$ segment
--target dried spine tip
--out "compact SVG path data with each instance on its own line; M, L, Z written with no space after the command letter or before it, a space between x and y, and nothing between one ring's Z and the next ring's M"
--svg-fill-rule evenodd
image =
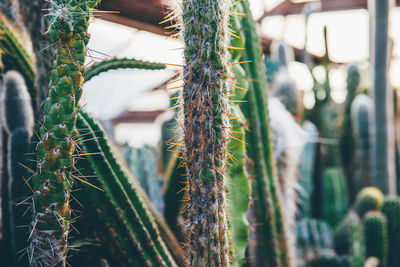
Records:
M185 47L184 53L186 64L184 68L184 75L185 85L183 89L185 150L189 183L188 223L190 239L190 265L195 266L228 266L228 252L227 227L225 208L225 187L224 174L229 125L227 114L229 110L224 92L226 88L226 77L229 77L227 65L228 56L227 47L228 42L227 27L229 7L229 1L209 0L193 0L182 2L183 36Z
M35 192L33 198L33 217L30 234L30 250L29 255L32 266L65 266L67 251L67 242L71 211L69 206L70 194L73 182L72 172L74 167L75 140L77 136L76 123L78 108L78 104L82 91L84 63L86 54L86 48L89 38L87 32L90 16L90 9L99 1L73 0L52 0L49 12L50 23L49 34L53 43L57 47L57 51L51 75L49 96L46 100L44 106L44 115L39 132L40 138L36 148L37 164L37 173L32 177L33 188Z

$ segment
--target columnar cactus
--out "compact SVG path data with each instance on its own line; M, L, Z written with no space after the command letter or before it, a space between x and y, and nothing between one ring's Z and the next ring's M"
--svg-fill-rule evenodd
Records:
M4 76L4 82L2 90L1 101L0 105L1 109L2 124L8 135L7 143L7 164L8 176L3 176L2 186L4 186L2 196L2 214L3 237L6 243L6 249L12 249L9 253L10 259L15 265L20 264L27 264L27 260L26 253L21 257L18 253L24 250L27 246L28 231L27 227L30 222L29 215L26 214L27 208L27 200L31 193L26 185L24 180L30 176L24 166L30 165L26 155L30 150L30 141L34 124L33 111L31 104L31 99L23 78L17 71L9 71ZM18 263L18 258L21 258Z
M388 236L389 243L388 258L387 266L400 266L400 257L399 253L400 245L400 199L398 198L390 197L384 201L381 211L385 216L387 220Z
M188 213L189 219L188 224L190 239L190 261L192 266L225 266L229 264L225 194L226 186L224 177L229 124L228 117L229 110L226 99L227 83L229 73L227 63L229 54L227 48L229 42L228 29L228 17L230 1L206 0L195 0L191 1L182 1L182 34L185 45L184 57L186 62L183 73L185 84L183 90L183 98L185 154L188 173L189 193Z
M366 257L375 257L379 259L379 267L385 267L387 262L388 245L387 226L387 222L385 216L381 212L377 211L371 211L366 214L365 219L364 231L365 229Z
M354 165L355 169L353 173L353 182L354 190L359 191L363 187L372 185L371 176L371 162L372 164L371 155L372 152L370 146L370 124L372 113L373 103L370 97L364 94L359 94L354 100L351 106L351 115L352 125L355 142L355 160Z
M69 233L71 211L69 205L71 191L74 179L71 173L74 169L74 163L76 159L75 150L75 140L77 136L75 125L78 112L78 103L82 92L84 65L86 53L86 46L89 40L87 32L90 16L90 10L99 1L77 0L52 0L49 12L50 23L49 34L52 41L57 48L57 53L53 65L51 76L49 96L44 103L44 115L39 132L40 140L36 146L37 164L37 169L32 181L34 193L33 200L33 219L31 224L30 243L30 258L32 266L64 266L66 262L68 231Z

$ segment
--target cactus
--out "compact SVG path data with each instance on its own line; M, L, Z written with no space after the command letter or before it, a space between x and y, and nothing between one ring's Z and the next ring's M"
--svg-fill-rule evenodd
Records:
M129 161L126 160L128 167L132 173L139 182L146 193L149 197L151 201L158 211L162 212L164 205L161 193L161 189L156 166L157 166L157 161L156 157L155 152L152 148L148 146L137 148L128 148L129 157Z
M333 227L335 227L339 221L343 218L347 211L348 207L347 194L347 190L344 176L342 172L339 168L327 168L324 172L323 176L322 185L323 198L322 207L322 217Z
M366 257L375 257L379 259L379 267L385 267L387 262L388 245L387 228L387 223L386 219L382 213L378 211L371 211L366 214L365 219L365 230L366 255Z
M34 120L30 97L23 78L17 71L9 71L4 76L4 81L1 98L1 110L2 124L8 135L7 160L6 159L8 174L7 178L2 185L7 187L2 190L7 190L7 197L3 197L3 215L2 219L3 223L3 233L7 245L7 249L11 249L10 254L11 260L15 266L19 264L28 264L28 259L24 251L27 246L28 231L27 228L30 222L29 216L26 216L27 207L30 191L24 180L28 178L28 174L25 166L30 165L26 155L30 150L30 139L32 135ZM22 256L17 254L22 253Z
M379 210L381 207L384 201L384 197L382 193L378 188L374 187L366 187L358 193L354 204L354 209L360 217L363 217L366 212L374 210Z
M360 75L358 67L355 65L350 65L347 70L347 93L344 110L342 116L341 132L339 141L339 145L341 156L342 163L348 183L349 187L349 191L350 201L354 199L357 192L354 179L353 173L354 157L355 143L352 131L351 108L352 103L356 95L357 91L360 81Z
M146 266L177 266L165 243L161 238L154 219L147 208L140 194L139 186L135 180L129 176L114 156L101 128L98 123L82 111L78 119L78 128L83 129L82 135L85 135L85 141L82 145L85 149L89 158L90 166L86 166L86 171L93 169L88 175L92 175L94 170L98 178L93 185L99 188L104 188L105 194L92 188L86 191L89 195L89 203L93 203L94 207L89 209L98 213L94 218L101 218L105 224L97 224L101 227L105 227L109 231L109 235L104 234L104 238L109 238L116 248L123 256L127 258L128 265L137 262L138 265L143 264ZM98 209L104 201L105 208ZM119 234L115 235L113 231L118 231ZM83 196L87 196L84 192ZM103 153L98 154L99 151Z
M30 93L34 95L34 93L31 89L34 83L34 76L36 70L31 57L25 48L25 45L22 37L22 33L16 28L12 26L12 23L0 12L0 51L3 51L2 56L2 61L4 65L4 71L11 70L17 70L25 79L27 86L30 91Z
M190 263L194 266L225 266L229 263L228 256L228 247L225 190L225 167L227 143L229 124L228 118L229 108L226 98L227 82L229 75L227 61L229 54L227 48L229 39L228 32L228 17L230 1L221 1L213 0L205 1L196 0L192 1L182 1L182 15L181 20L183 41L185 45L184 56L186 62L183 73L184 85L182 94L183 100L184 125L185 155L188 174L188 197L188 223Z
M299 217L311 217L311 196L313 192L314 188L313 183L313 176L315 159L317 144L318 132L316 127L312 122L307 121L303 123L303 130L306 132L307 136L306 142L303 148L299 168L299 184L301 188L299 191Z
M298 259L306 262L310 261L318 256L324 249L329 248L333 248L333 235L332 231L330 227L325 221L314 219L304 218L297 222L297 241Z
M310 267L349 267L351 266L350 259L347 257L343 256L339 256L332 250L328 249L323 251L319 257L313 260L307 265L305 266Z
M340 254L350 254L351 250L352 243L351 231L354 225L359 225L361 220L360 218L354 210L350 210L347 214L340 222L336 227L334 230L334 237L335 251Z
M119 59L115 58L116 59L110 59L99 62L92 65L87 69L84 75L84 80L87 81L91 80L94 77L102 73L110 70L123 69L139 69L156 70L165 69L166 65L161 63L156 63L145 61L133 59L123 58Z
M372 185L370 168L371 162L370 135L370 123L372 112L373 105L372 101L369 96L363 94L359 94L354 100L351 106L351 117L354 136L355 142L355 161L354 165L355 169L353 174L354 176L353 181L354 179L353 187L356 192L362 189L363 187Z
M363 267L364 262L365 258L365 251L364 234L361 222L361 220L360 219L357 223L353 223L350 227L350 257L351 267Z
M290 266L290 258L288 249L287 236L285 231L287 227L284 226L280 196L280 190L274 168L274 160L272 154L272 144L271 133L269 125L269 117L267 107L266 84L267 82L260 43L250 9L248 1L241 2L245 16L242 20L242 26L245 30L245 49L240 60L245 61L252 61L243 65L250 83L246 98L247 102L243 103L242 108L249 127L249 132L246 133L247 151L251 163L250 174L253 177L252 194L254 201L255 218L257 226L256 232L257 244L255 253L256 257L255 261L260 265L277 266ZM262 144L259 140L263 140Z
M86 45L89 40L87 30L90 17L90 10L98 1L81 1L53 0L49 12L50 22L49 35L57 49L57 53L53 66L51 77L49 96L46 100L44 106L44 115L39 132L40 140L36 147L37 163L37 170L32 179L32 183L34 192L32 209L33 213L30 238L30 258L32 266L44 265L48 266L65 265L67 254L67 243L71 213L69 205L70 195L74 179L71 173L74 169L75 155L75 141L77 133L75 126L77 116L78 104L82 92L84 63L86 54Z
M381 189L384 194L388 193L392 194L396 194L395 159L395 150L393 112L393 93L388 84L388 61L390 53L388 38L388 20L390 5L390 0L375 0L371 9L372 13L371 17L372 33L371 65L373 76L373 92L372 94L374 103L373 122L371 129L372 139L372 164L373 172L372 177L373 185Z
M384 202L381 211L385 216L387 220L388 239L389 243L388 252L387 266L400 266L400 257L399 253L400 245L400 198L388 197Z

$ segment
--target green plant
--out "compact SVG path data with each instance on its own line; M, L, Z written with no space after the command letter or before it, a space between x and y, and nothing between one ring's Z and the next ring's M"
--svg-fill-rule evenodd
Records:
M85 211L90 212L89 219L93 221L99 220L103 223L95 223L98 233L105 233L100 236L107 247L110 243L109 251L112 257L118 257L115 262L128 265L133 264L139 266L175 266L176 263L168 247L169 244L162 239L156 222L148 207L148 203L144 201L138 182L128 175L116 158L99 124L88 115L81 112L77 122L80 129L84 129L82 133L85 137L82 144L88 154L89 164L79 160L78 164L84 164L83 169L89 177L94 173L98 176L97 181L90 181L98 189L87 187L80 197L86 199L85 203L90 203L92 206ZM88 186L89 181L84 180ZM104 205L102 209L98 208Z
M122 69L137 69L156 70L165 69L166 65L161 63L156 63L145 61L133 59L125 58L113 58L115 59L110 59L99 62L92 65L86 69L84 76L84 80L87 81L91 80L94 77L100 74L111 70Z
M322 251L318 258L317 258L313 260L307 265L305 266L310 267L347 267L351 266L350 260L348 257L344 256L338 256L333 250L327 249L323 251Z
M389 89L388 78L388 60L390 52L388 39L388 28L390 1L375 0L371 9L373 19L371 22L372 27L371 62L371 67L373 75L373 89L372 96L374 102L372 126L372 149L371 153L372 159L372 167L373 169L372 178L373 185L381 189L384 194L388 193L392 194L396 193L395 161L394 140L394 131L392 118L389 114L393 112L393 94L391 89Z
M323 176L322 185L323 194L322 211L322 218L326 220L334 228L340 220L344 217L347 212L348 208L347 193L347 189L346 185L345 178L342 171L338 168L327 168L324 172Z
M354 209L360 217L363 217L368 211L375 210L379 210L384 202L384 197L382 193L378 188L374 187L366 187L359 192L356 197L354 205Z
M228 265L228 247L225 190L225 165L229 122L227 114L229 109L226 97L227 83L229 75L227 59L229 55L227 48L229 42L228 29L228 17L230 1L223 2L215 0L205 1L194 0L196 1L182 1L182 35L185 46L184 54L185 64L183 74L184 84L182 93L184 118L183 125L185 144L184 152L188 174L188 220L190 264L194 266L219 265L224 266Z
M388 197L383 203L381 211L385 216L387 220L387 225L388 243L389 241L388 253L387 266L400 266L400 256L399 254L400 244L400 199L397 197Z
M269 117L267 107L266 83L267 83L260 42L257 34L254 20L253 20L248 1L242 1L243 11L245 15L242 20L242 25L245 30L245 49L242 54L241 61L246 62L243 66L249 79L249 86L245 101L242 105L243 112L247 120L249 130L246 134L246 141L248 145L246 147L250 162L250 174L253 178L252 191L252 196L254 200L255 210L255 219L258 225L256 231L257 245L255 253L256 264L272 266L290 266L290 260L286 232L286 228L283 221L282 210L279 190L279 186L275 172L274 160L272 154L272 146L271 131L269 125ZM262 144L258 140L263 140Z
M10 255L9 260L13 263L8 263L16 266L19 264L28 265L28 259L24 251L27 246L27 228L30 222L30 217L26 215L30 192L26 184L26 179L30 176L26 169L30 164L26 154L30 152L30 139L32 135L33 126L34 122L30 96L22 76L17 71L8 71L4 76L1 98L1 109L2 125L8 134L6 154L7 158L4 162L7 166L8 175L2 177L2 184L5 188L2 189L2 224L3 236L6 245L5 249ZM17 257L21 252L22 256Z
M349 191L350 200L353 200L358 190L356 191L355 183L353 173L354 158L355 142L354 140L351 116L351 106L353 101L356 96L358 87L360 82L360 74L357 65L350 65L347 69L347 93L344 110L342 116L341 132L340 136L339 143L341 158L347 180L349 187Z
M356 226L361 224L361 220L360 218L355 211L351 210L347 213L347 214L340 222L336 227L334 230L334 239L335 251L340 254L350 254L352 247L352 232L351 232L353 227L357 227L359 226Z
M48 32L51 39L57 50L56 57L54 61L51 76L49 96L44 103L44 113L39 132L39 142L36 148L37 165L36 173L32 178L33 189L35 193L32 199L33 203L32 210L33 215L30 233L30 257L31 265L36 266L43 265L48 266L65 265L67 255L68 235L70 226L71 214L69 203L74 177L71 173L74 169L77 133L75 125L78 113L78 104L82 91L84 64L86 53L86 46L89 40L87 30L90 17L90 10L98 1L75 0L71 1L63 0L53 0L49 11L50 25Z
M383 267L386 266L387 261L388 245L387 227L387 223L386 219L382 213L378 211L369 211L365 216L365 220L364 224L365 232L366 254L367 257L375 257L379 259L379 266Z
M365 249L364 234L361 221L360 219L359 221L350 225L350 259L351 267L363 267L365 258Z
M354 182L353 185L356 192L362 189L363 187L372 185L371 174L371 165L372 161L371 157L370 138L370 124L372 113L373 103L369 96L363 94L359 94L354 100L351 106L351 116L353 131L355 142L355 146L354 179L353 177Z

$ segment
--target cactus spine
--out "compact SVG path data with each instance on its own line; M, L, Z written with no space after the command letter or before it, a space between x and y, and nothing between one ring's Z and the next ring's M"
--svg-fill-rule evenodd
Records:
M371 211L366 214L365 219L365 231L366 253L366 257L375 257L379 259L379 267L385 267L387 262L387 252L388 247L387 232L387 223L386 219L382 213L378 211Z
M74 169L75 153L75 140L77 136L75 125L77 117L78 105L82 89L84 64L86 53L86 46L89 40L87 32L90 16L90 10L99 1L75 0L70 1L64 0L52 0L49 12L50 23L49 32L51 40L57 48L57 52L51 76L49 96L46 100L44 106L44 115L39 132L40 138L36 148L37 162L37 171L32 179L34 192L33 201L33 220L31 224L30 245L30 258L32 266L66 266L67 244L71 212L69 205L70 195L74 179L71 173Z
M387 266L400 266L400 257L399 253L400 249L400 199L391 197L384 201L381 211L385 216L387 220L388 235L389 243L388 257Z
M182 33L185 46L184 57L186 63L183 74L185 84L183 90L184 131L186 164L188 172L189 192L188 214L189 218L188 224L190 239L190 261L192 266L227 266L229 262L228 257L228 248L225 194L225 165L229 124L227 114L229 110L226 98L228 70L227 60L229 55L227 48L229 39L228 32L228 16L230 1L206 0L208 1L195 0L191 1L182 1Z

